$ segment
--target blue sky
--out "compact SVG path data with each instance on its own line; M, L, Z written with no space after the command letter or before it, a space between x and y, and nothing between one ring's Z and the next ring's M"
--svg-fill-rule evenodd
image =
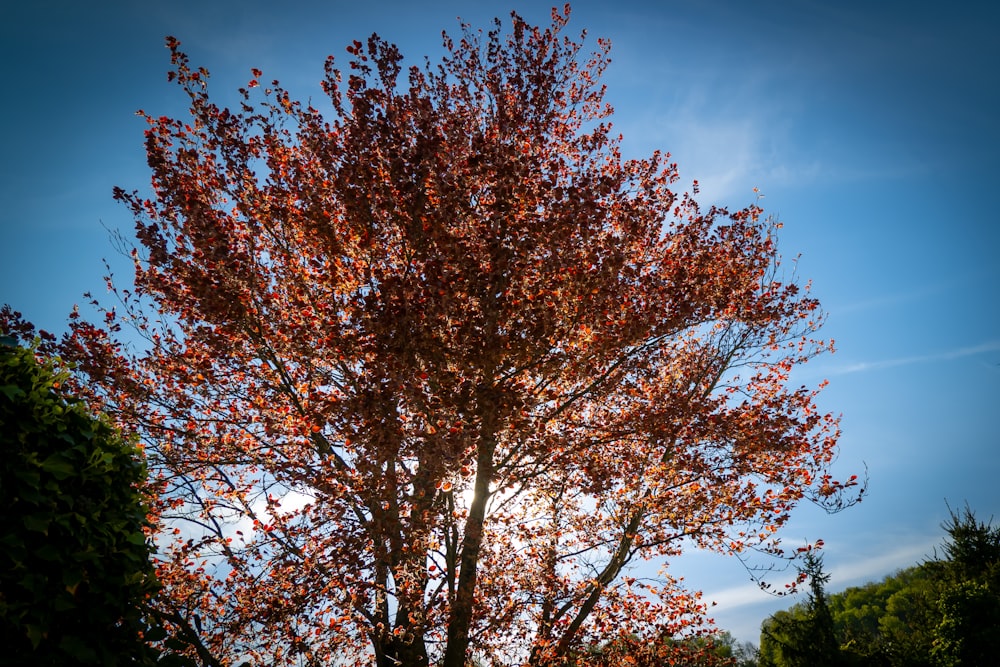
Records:
M1000 222L995 195L1000 179L1000 44L994 35L1000 14L990 3L622 0L574 3L571 29L611 38L613 62L605 80L626 153L638 156L659 148L673 152L684 182L699 179L703 201L738 206L751 202L758 187L766 209L785 222L780 248L802 279L810 279L829 316L824 334L837 340L837 351L799 372L801 382L832 381L820 405L843 416L842 453L836 469L845 476L868 467L872 489L863 504L834 517L803 506L785 532L789 541L823 538L832 590L876 579L928 556L941 540L946 498L956 507L967 501L982 519L1000 515L996 385L1000 379ZM195 64L209 68L215 94L229 96L258 66L300 98L318 97L324 56L345 57L344 46L376 31L414 59L438 53L442 28L456 33L458 16L480 27L514 9L533 22L547 22L549 2L285 2L186 0L158 3L41 1L5 6L0 23L0 61L5 98L0 110L0 303L9 303L43 328L60 331L66 315L85 291L103 292L104 256L127 278L129 269L111 247L106 229L132 230L130 215L110 199L112 186L143 189L148 182L137 110L182 115L184 98L165 78L169 58L162 37L178 36ZM719 604L712 610L719 626L756 643L760 620L790 603L757 591L738 561L695 554L681 558L671 569Z

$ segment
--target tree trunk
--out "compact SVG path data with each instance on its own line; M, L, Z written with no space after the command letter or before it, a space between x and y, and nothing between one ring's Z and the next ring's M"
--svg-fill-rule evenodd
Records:
M493 475L493 456L496 446L495 424L485 419L477 457L477 471L473 498L465 525L460 558L460 569L455 597L450 611L447 645L442 667L465 667L469 641L469 635L474 605L478 563L482 541L486 507Z
M377 657L377 667L425 667L429 664L426 646L422 636L417 635L412 637L391 637L382 648Z

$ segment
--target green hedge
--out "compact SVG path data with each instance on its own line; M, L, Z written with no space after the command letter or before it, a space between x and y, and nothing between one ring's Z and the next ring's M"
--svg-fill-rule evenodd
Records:
M143 529L147 514L140 488L146 474L135 442L122 436L105 417L93 417L79 400L65 396L59 387L68 377L50 360L36 361L34 350L16 346L10 337L0 338L0 581L0 663L40 665L130 665L155 663L158 653L146 645L141 633L149 631L142 608L157 586Z

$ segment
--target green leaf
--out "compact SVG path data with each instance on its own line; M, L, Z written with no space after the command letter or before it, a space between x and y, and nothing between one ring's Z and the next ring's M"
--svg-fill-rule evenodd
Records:
M47 561L56 561L62 559L62 552L53 545L51 544L44 544L35 550L34 553L37 558Z
M72 569L64 569L62 575L62 582L69 588L75 588L83 579L83 575L78 570Z
M53 609L58 612L63 612L77 608L77 604L73 598L67 595L56 595L53 604Z
M76 471L76 467L61 454L57 453L50 456L41 464L42 469L51 474L58 480L63 480L73 475Z
M7 398L13 401L17 398L25 396L25 392L20 388L14 385L0 385L0 391L7 396Z
M47 534L52 517L51 516L37 515L25 515L22 520L24 525L27 530Z
M20 481L22 485L25 485L33 489L37 489L39 487L41 479L40 474L35 470L27 469L18 470L18 481Z
M27 635L31 643L33 648L37 649L42 640L47 636L47 632L37 625L31 624L26 626Z
M76 636L69 635L61 640L59 646L63 651L72 656L82 664L94 663L98 656L88 642Z
M138 545L146 545L146 538L144 534L140 532L134 532L128 535L127 540L130 543Z

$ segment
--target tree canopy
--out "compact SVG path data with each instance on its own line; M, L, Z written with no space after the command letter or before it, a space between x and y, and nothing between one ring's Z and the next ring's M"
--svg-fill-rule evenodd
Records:
M756 204L737 211L702 206L674 189L678 174L667 153L623 160L600 82L611 46L600 38L592 55L566 33L568 6L546 27L530 26L517 15L484 34L464 25L439 62L404 69L398 49L377 36L350 45L346 72L329 58L323 85L331 107L324 113L253 71L237 109L221 108L209 99L207 70L192 67L176 39L169 39L173 79L191 100L188 120L144 115L153 195L115 190L137 220L134 286L111 285L121 301L98 325L73 314L70 333L55 347L79 365L78 388L144 439L153 476L163 611L177 631L198 632L200 648L226 661L246 657L278 665L331 660L388 665L537 664L568 658L615 637L677 637L699 624L704 606L664 570L659 581L632 578L627 568L636 558L667 558L691 546L740 555L751 549L786 556L776 534L796 504L807 498L835 511L854 500L830 473L839 432L837 418L816 409L817 387L791 386L791 369L831 347L816 336L823 319L817 301L780 267L775 223ZM8 327L28 328L7 309Z

